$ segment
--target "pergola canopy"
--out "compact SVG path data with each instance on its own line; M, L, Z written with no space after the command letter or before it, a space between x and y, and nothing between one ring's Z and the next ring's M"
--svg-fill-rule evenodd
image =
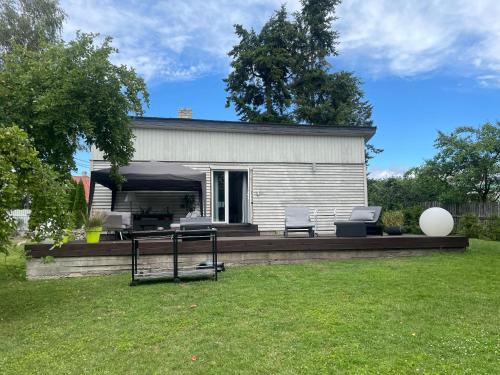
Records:
M206 173L178 164L163 162L151 161L149 162L132 162L128 165L119 168L119 172L126 180L119 187L110 176L111 168L108 168L91 172L91 177L90 196L89 203L92 204L96 183L108 188L112 191L112 210L114 206L116 191L198 191L200 194L200 206L203 213L206 181Z

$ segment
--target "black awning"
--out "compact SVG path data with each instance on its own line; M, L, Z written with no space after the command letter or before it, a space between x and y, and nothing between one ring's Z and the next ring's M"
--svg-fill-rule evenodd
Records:
M128 165L119 168L119 173L127 180L119 186L115 182L110 176L111 168L108 168L91 172L91 181L89 203L92 204L95 187L96 182L97 183L112 190L114 198L116 191L198 191L200 194L200 204L202 211L205 201L206 173L178 164L154 161L156 162L132 162Z

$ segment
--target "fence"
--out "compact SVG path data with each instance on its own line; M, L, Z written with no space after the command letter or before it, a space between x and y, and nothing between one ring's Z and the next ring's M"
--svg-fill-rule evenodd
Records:
M16 209L18 210L14 210L10 211L10 216L14 218L17 221L18 225L17 230L20 232L26 232L28 229L28 223L31 211L30 209Z
M422 204L423 208L436 207L441 207L445 209L451 213L453 217L457 218L462 216L466 214L472 214L478 217L482 221L486 220L494 216L500 216L500 202L473 202L450 204L441 204L437 202L426 202Z

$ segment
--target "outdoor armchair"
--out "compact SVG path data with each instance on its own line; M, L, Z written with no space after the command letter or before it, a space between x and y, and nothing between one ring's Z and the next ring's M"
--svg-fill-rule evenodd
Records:
M285 227L284 236L287 237L289 232L308 232L309 237L314 237L315 231L315 224L311 222L309 212L309 208L305 207L285 207Z

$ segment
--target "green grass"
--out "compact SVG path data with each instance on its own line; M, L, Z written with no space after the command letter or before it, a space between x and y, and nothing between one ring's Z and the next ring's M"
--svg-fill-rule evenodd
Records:
M179 284L163 283L141 285L134 288L128 286L128 275L33 282L20 280L17 271L10 277L0 276L0 374L70 374L74 373L125 374L296 374L368 373L393 374L411 373L424 374L500 374L500 243L474 240L466 253L440 254L426 257L378 260L360 260L294 265L231 268L222 274L218 282L204 281ZM0 268L4 274L11 268L22 269L21 259Z

